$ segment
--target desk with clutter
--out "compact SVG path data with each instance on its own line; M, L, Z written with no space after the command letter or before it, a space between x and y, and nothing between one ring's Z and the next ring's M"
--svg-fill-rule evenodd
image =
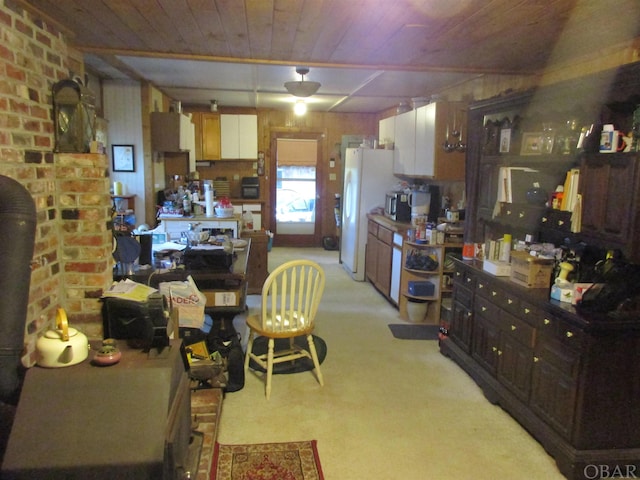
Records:
M221 349L220 341L239 343L233 323L234 317L246 309L248 259L250 254L251 240L220 238L219 242L197 241L187 246L176 244L172 249L168 243L154 244L154 257L163 259L147 269L135 269L131 272L116 271L114 275L114 285L110 291L105 292L103 314L104 338L124 339L129 344L137 344L141 349L161 346L178 333L188 350L193 350L195 357L208 358L210 354Z

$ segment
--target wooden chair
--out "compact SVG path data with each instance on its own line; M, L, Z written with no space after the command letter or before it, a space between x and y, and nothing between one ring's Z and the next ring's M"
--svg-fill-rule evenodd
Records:
M251 358L266 371L266 398L270 398L273 364L291 361L305 357L313 361L315 374L320 385L324 384L312 335L315 318L325 286L325 275L323 270L316 262L309 260L294 260L277 267L267 278L262 289L261 312L247 316L247 325L249 333L244 368L247 373ZM255 336L265 336L268 340L268 348L266 354L253 354L252 349ZM283 350L275 350L275 339L289 338L288 348ZM307 336L308 350L295 344L294 339L299 336Z

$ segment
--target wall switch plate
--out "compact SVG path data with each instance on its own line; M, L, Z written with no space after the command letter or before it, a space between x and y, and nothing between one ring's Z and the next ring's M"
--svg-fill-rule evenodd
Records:
M329 176L329 180L332 181L336 181L337 179L337 177L335 173L330 173Z

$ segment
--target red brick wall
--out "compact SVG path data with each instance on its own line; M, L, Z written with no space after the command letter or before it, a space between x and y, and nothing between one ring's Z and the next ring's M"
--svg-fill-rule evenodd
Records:
M15 1L5 1L0 6L0 142L0 174L20 181L31 193L36 204L37 222L35 251L31 264L30 298L25 328L25 365L31 366L35 360L34 350L36 338L54 322L56 308L61 306L66 310L71 324L91 337L101 337L100 294L110 284L112 267L111 248L109 183L106 156L82 154L54 154L51 88L54 83L69 76L70 72L83 74L81 54L69 47L63 34L51 25L24 11Z

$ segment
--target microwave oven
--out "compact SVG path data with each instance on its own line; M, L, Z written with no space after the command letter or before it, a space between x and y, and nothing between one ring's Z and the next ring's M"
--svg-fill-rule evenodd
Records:
M402 192L389 192L386 194L385 207L385 215L395 221L400 222L411 222L411 208L409 202L409 194Z

